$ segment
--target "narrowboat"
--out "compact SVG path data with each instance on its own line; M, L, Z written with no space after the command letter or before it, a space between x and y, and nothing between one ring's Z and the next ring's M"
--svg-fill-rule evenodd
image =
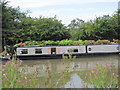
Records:
M85 45L69 46L27 46L17 47L16 50L17 57L20 58L24 59L24 58L28 59L27 58L29 59L30 58L32 59L34 57L38 58L38 59L43 56L45 57L50 56L50 57L53 56L62 56L62 54L66 54L64 55L71 53L72 55L76 55L89 54L103 54L116 53L120 53L120 45L118 44L108 44L110 45L106 44L108 45Z

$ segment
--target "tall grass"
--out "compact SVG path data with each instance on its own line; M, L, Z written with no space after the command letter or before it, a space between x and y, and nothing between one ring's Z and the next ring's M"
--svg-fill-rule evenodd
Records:
M29 73L24 70L26 69L22 69L20 70L21 65L23 61L21 60L16 60L15 56L14 58L13 56L12 60L7 61L3 66L2 64L2 88L34 88L36 85L37 76L36 78L37 74L36 73L32 74L29 74Z
M85 80L85 82L92 84L94 87L95 88L118 88L118 72L113 68L115 67L108 65L110 64L96 64L96 65L93 69L89 71L84 73L85 74L81 74L84 76Z

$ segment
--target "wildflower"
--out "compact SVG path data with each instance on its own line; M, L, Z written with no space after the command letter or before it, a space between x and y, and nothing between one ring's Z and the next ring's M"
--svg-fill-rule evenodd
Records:
M8 61L5 63L6 65L10 64L10 61Z
M3 72L6 70L2 69L2 73Z
M1 65L4 67L5 67L5 65Z
M15 64L13 61L12 64Z
M91 68L94 70L96 70L96 67Z
M90 76L91 76L91 73L87 74Z
M8 58L9 61L12 59Z
M88 75L86 72L86 77Z
M14 64L14 67L17 67L17 64Z
M99 72L95 72L97 76L99 73Z
M93 69L91 72L94 73Z
M11 86L7 87L10 88L11 88Z
M106 64L107 67L110 67L110 64Z
M24 46L26 44L19 44L20 46Z
M2 74L6 77L4 78L7 78L8 74Z
M21 63L24 61L20 60L20 64Z
M107 66L109 65L105 64L102 66L106 69L109 67Z
M99 65L102 63L98 62L95 64Z
M27 72L25 72L25 74L30 74Z
M25 66L28 67L28 65Z

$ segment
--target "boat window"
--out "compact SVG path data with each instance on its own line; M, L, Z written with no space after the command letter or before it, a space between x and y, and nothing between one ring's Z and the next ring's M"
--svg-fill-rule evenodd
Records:
M38 54L38 53L42 53L42 49L35 49L35 53Z
M68 52L78 52L78 49L68 49Z
M22 49L21 52L21 54L28 54L28 49Z
M117 47L117 50L119 50L119 47Z
M78 49L74 49L74 52L78 52Z

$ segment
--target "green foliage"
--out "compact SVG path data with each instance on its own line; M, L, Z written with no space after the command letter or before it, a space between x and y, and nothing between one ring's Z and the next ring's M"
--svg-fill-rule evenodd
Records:
M51 45L55 43L56 42L52 41L49 40L44 42L46 44L44 45L50 44L51 44Z
M74 41L73 45L83 45L83 43L84 45L83 40L77 40L79 41Z
M83 22L80 24L79 24L77 19L72 20L70 24L68 26L70 30L71 39L74 40L80 40L78 39L87 40L93 40L91 39L95 40L102 39L112 40L113 38L118 39L120 35L120 30L118 22L118 14L116 11L112 16L106 15L101 16L103 17L98 17L93 20L87 21L88 22Z
M72 45L73 43L73 41L71 40L61 40L59 43L59 45L65 46L68 45Z
M46 18L42 17L38 18L32 18L27 16L28 12L29 14L28 10L27 12L21 12L19 7L15 8L12 7L7 4L10 2L4 1L0 3L0 5L1 5L3 9L2 10L3 13L2 18L2 30L3 28L2 36L3 40L5 37L6 44L11 45L22 42L27 41L31 41L32 39L32 41L36 40L34 41L45 40L60 40L69 38L69 33L67 29L61 22L62 21L57 20L54 16L54 18ZM5 44L4 41L3 44Z

